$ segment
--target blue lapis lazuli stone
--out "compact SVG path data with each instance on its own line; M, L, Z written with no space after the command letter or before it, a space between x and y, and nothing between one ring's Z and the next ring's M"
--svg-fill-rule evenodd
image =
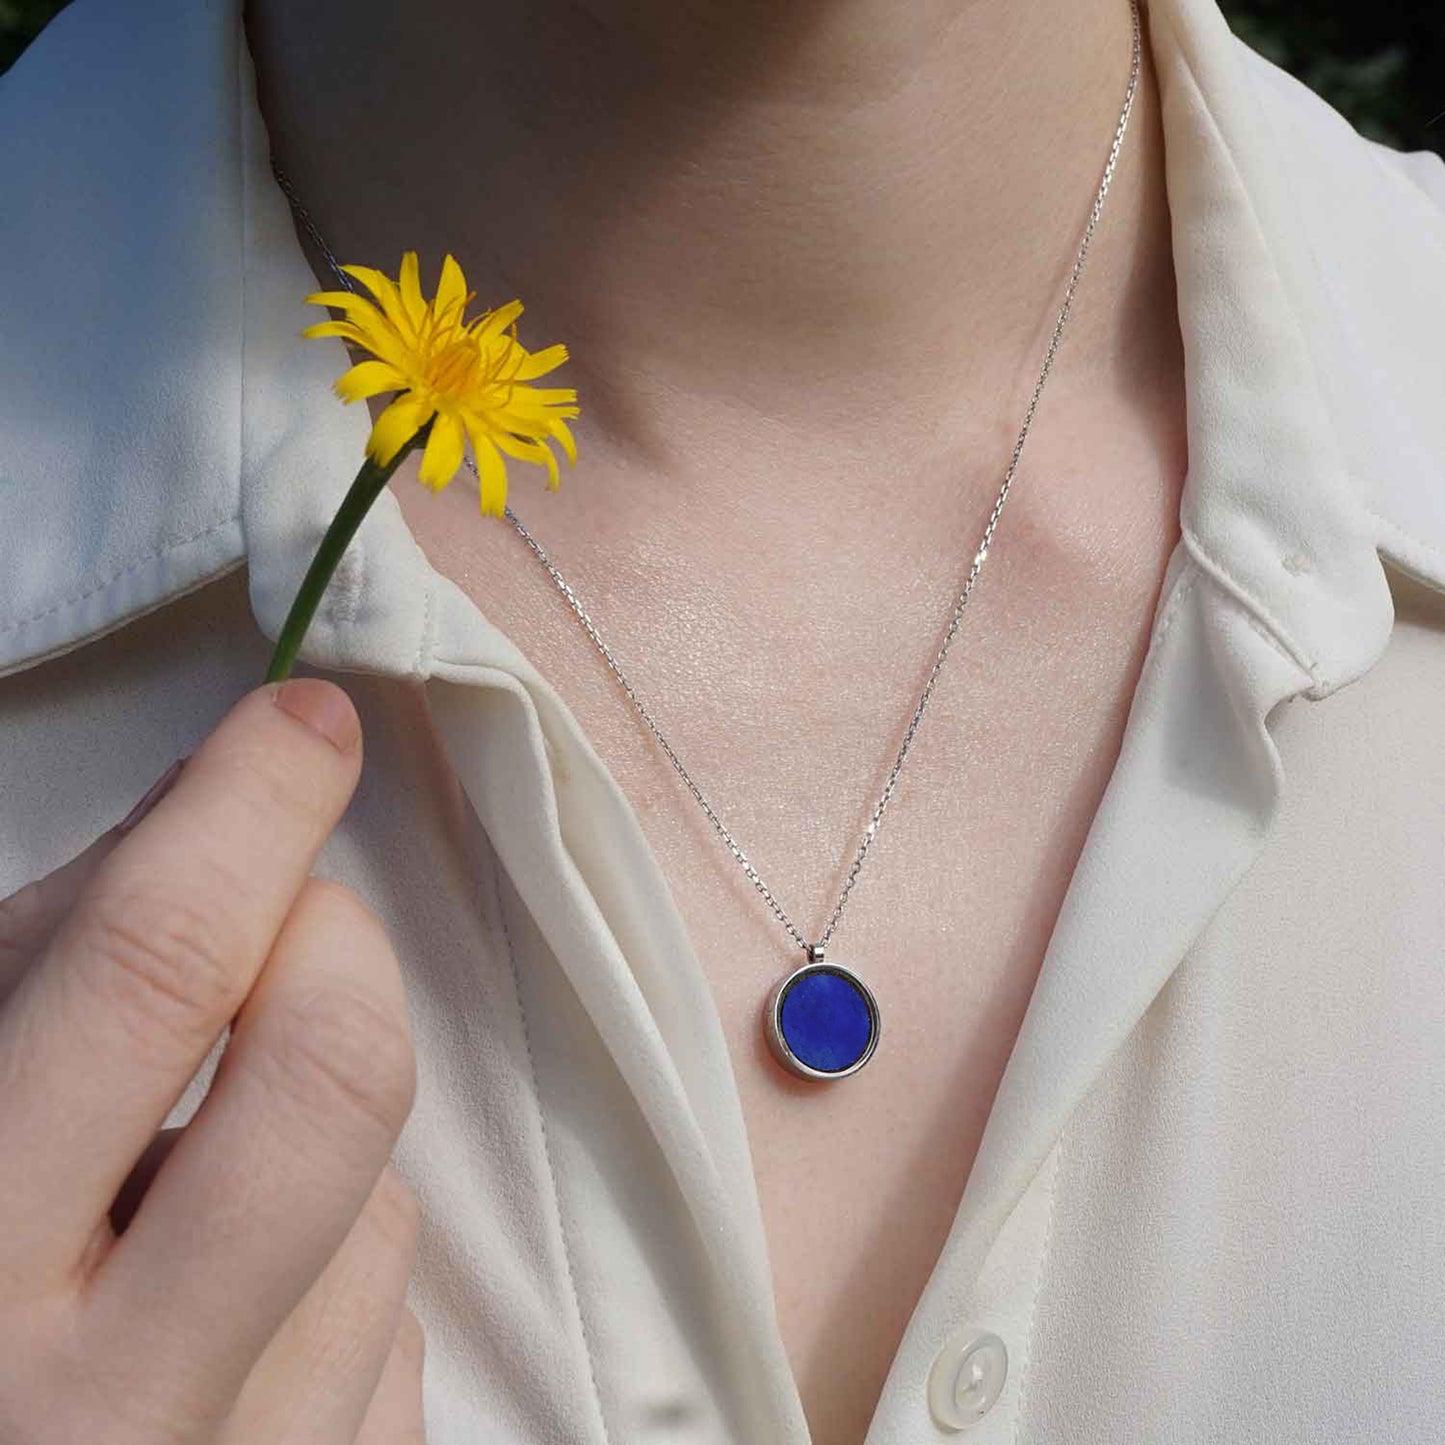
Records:
M874 1031L871 1013L859 986L844 974L822 968L802 975L788 989L780 1004L779 1029L792 1053L806 1065L821 1072L839 1072L852 1066L866 1051Z

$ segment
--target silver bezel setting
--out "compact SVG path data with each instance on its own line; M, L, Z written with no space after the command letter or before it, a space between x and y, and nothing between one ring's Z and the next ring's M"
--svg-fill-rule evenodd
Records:
M881 1016L874 996L863 980L848 967L829 961L809 961L780 980L771 991L764 1010L765 1033L769 1047L775 1058L785 1069L797 1076L812 1080L831 1082L850 1076L862 1068L875 1053L881 1033ZM865 1002L869 1015L871 1028L869 1041L861 1056L846 1069L835 1071L823 1071L813 1068L793 1053L782 1031L781 1020L782 1003L792 985L803 977L817 973L831 973L845 978L858 990Z

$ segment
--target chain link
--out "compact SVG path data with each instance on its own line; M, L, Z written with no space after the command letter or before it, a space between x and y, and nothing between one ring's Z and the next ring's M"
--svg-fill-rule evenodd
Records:
M504 514L545 570L618 681L627 698L750 881L793 941L813 958L820 959L839 924L866 857L874 841L946 659L959 630L966 605L983 564L1053 365L1115 170L1135 98L1141 66L1141 22L1138 0L1130 0L1132 28L1131 61L1125 97L1105 164L1039 372L998 493L964 585L883 788L855 854L836 905L816 943L812 944L793 922L687 770L630 681L578 597L537 540L508 504ZM291 182L273 163L273 172L304 228L345 289L356 289L322 236ZM475 462L466 455L465 464L476 474Z

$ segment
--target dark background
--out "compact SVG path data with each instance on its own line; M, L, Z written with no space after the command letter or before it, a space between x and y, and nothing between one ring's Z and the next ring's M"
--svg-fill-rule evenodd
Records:
M1445 0L1223 0L1223 8L1235 30L1253 47L1303 80L1344 114L1364 133L1402 149L1431 149L1445 153ZM8 66L65 0L0 0L0 72Z

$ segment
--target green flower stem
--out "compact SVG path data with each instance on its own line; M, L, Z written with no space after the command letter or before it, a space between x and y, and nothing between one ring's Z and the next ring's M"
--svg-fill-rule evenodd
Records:
M266 684L288 677L308 627L343 553L366 515L405 456L426 441L433 422L428 421L385 467L379 466L369 457L365 460L323 538L301 584L278 639L264 680Z

